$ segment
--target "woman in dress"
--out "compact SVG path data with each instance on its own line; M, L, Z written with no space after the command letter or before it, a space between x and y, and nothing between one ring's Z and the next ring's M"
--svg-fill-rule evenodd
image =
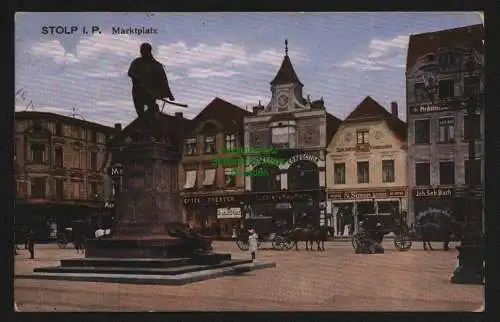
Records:
M256 256L256 252L258 247L258 236L254 229L250 229L249 232L249 240L248 238L249 246L249 250L251 254L252 260L255 260Z

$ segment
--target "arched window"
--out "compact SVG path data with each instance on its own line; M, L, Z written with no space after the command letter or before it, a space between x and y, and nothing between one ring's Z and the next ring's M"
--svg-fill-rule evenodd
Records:
M288 170L288 186L290 190L300 190L315 189L319 188L319 171L317 166L314 162L308 161L298 161L291 165Z
M272 165L264 164L254 168L255 172L262 169L266 169L268 174L267 176L252 176L252 190L258 192L277 191L281 189L281 180L279 167Z

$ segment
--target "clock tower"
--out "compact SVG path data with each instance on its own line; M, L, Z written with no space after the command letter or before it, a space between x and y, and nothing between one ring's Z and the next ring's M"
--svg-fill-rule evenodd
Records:
M267 110L270 112L292 112L298 108L303 107L302 97L302 91L303 85L300 81L294 69L288 54L288 41L285 39L285 55L280 68L274 79L270 82L271 86L272 98Z

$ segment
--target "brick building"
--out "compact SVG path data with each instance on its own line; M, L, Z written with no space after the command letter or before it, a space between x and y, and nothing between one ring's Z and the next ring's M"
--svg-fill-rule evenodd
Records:
M106 144L107 137L112 133L113 128L71 117L45 112L26 112L15 112L14 158L15 162L16 192L16 208L15 219L17 225L29 225L37 231L39 239L55 238L55 233L69 224L70 220L87 218L91 214L102 211L103 201L103 185L104 165L107 157Z
M461 209L464 209L465 196L469 180L473 180L478 185L476 190L478 207L482 207L484 178L484 113L480 113L480 117L476 122L464 123L465 110L456 107L455 101L460 100L472 93L481 93L484 86L483 70L466 71L468 60L473 59L480 64L484 64L484 51L483 47L484 33L484 25L475 25L465 27L414 35L410 35L407 59L406 70L408 130L408 183L410 190L409 203L410 217L414 223L422 216L431 213L439 213L456 217L462 217ZM469 126L481 133L481 139L476 141L476 160L469 164L467 131ZM425 77L430 70L436 73L438 84L434 93L435 99L433 103L425 84ZM467 168L473 166L474 178L469 178Z

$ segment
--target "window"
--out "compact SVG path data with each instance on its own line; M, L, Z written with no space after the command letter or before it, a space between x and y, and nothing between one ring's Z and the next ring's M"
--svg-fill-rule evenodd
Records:
M430 121L428 120L416 120L414 124L415 145L416 144L428 144L430 140Z
M369 183L369 162L367 161L360 161L362 162L357 162L357 171L358 183Z
M90 182L88 186L89 196L90 199L94 199L98 198L99 194L98 193L98 183L96 182Z
M416 163L415 168L415 180L416 186L429 186L430 184L430 164L428 163Z
M235 184L235 169L230 168L226 168L224 169L225 185L228 186L234 186Z
M214 184L215 183L216 175L216 169L205 169L204 172L204 180L202 184L204 186L210 186Z
M444 53L439 55L439 59L438 59L440 67L450 67L456 64L458 56L454 53Z
M46 194L46 179L44 178L33 178L31 182L31 196L34 198L45 198Z
M439 167L440 165L440 184L444 185L453 184L455 183L455 164L456 163L447 161L445 162L440 162Z
M63 136L63 132L62 125L61 123L56 123L55 128L55 135L58 136Z
M225 147L227 150L231 150L235 148L236 148L236 142L235 135L233 134L227 134L229 135L225 135Z
M476 113L476 114L469 115L465 115L464 120L464 140L469 141L467 140L473 139L475 140L481 138L481 132L480 115Z
M80 151L80 165L82 169L86 169L87 167L87 165L88 161L86 160L87 152L85 151Z
M422 83L416 83L414 89L414 97L415 101L424 101L428 100L428 94L424 84Z
M274 147L281 148L295 148L295 130L296 130L294 126L283 126L279 127L276 127L272 128L272 144Z
M463 81L464 81L464 91L463 95L466 97L474 97L480 93L480 78L477 76L473 76L471 77L465 77Z
M55 183L56 199L59 200L63 200L64 198L64 180L61 178L57 178L55 179Z
M454 126L455 120L453 117L444 117L446 118L441 118L438 120L439 132L439 142L443 142L447 143L449 142L453 142L454 138L454 132L455 130Z
M382 160L382 182L385 183L390 183L395 181L395 164L394 160Z
M189 155L195 155L197 152L197 141L196 137L192 137L194 138L188 138L186 141L186 154Z
M59 167L63 167L63 147L61 146L57 146L55 149L55 166Z
M454 83L453 79L448 79L446 80L440 80L439 83L439 97L442 98L447 98L454 97Z
M357 133L357 144L368 144L368 137L369 131L367 130L359 130L355 133Z
M205 136L204 141L204 152L207 153L216 153L216 149L215 136Z
M80 167L80 150L78 149L73 149L73 168L79 169Z
M465 184L473 186L479 185L482 183L481 174L481 160L475 159L477 160L466 160L464 161L465 173ZM473 178L471 183L470 178ZM471 166L472 164L472 169L470 168ZM472 173L472 177L471 176Z
M89 133L89 138L92 143L96 143L97 141L97 135L96 131L90 130L89 129L88 135Z
M45 159L45 146L41 144L32 144L31 147L31 154L32 162L36 164L43 164Z
M97 153L98 152L92 151L90 153L90 166L92 170L97 170Z
M334 184L345 184L346 178L346 170L345 163L335 163L334 166Z

